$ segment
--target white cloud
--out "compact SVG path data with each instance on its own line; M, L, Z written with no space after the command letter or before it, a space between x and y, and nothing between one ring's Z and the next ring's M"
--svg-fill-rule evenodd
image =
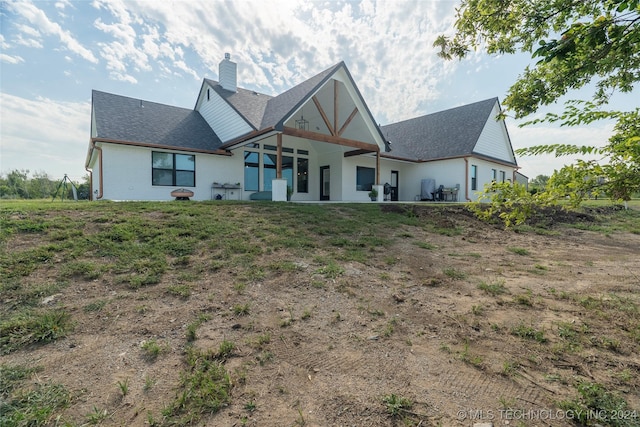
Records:
M537 145L562 144L596 146L600 147L606 145L613 132L613 124L607 124L599 123L598 125L575 127L554 127L542 125L523 127L509 126L509 133L514 149L525 148ZM551 175L553 171L561 168L565 165L573 163L578 158L586 160L600 160L602 156L568 156L556 157L552 155L540 155L536 156L517 157L518 164L521 168L521 172L531 178L541 175Z
M455 2L426 1L384 1L366 0L360 3L343 2L271 1L212 2L195 0L187 2L126 2L128 18L122 10L122 0L110 3L113 14L125 23L134 17L144 21L148 27L142 46L149 58L161 58L160 45L172 53L181 47L195 53L211 77L217 78L217 67L225 52L232 52L232 59L238 63L238 84L243 87L252 86L271 94L279 93L344 59L373 112L384 115L388 122L415 116L425 111L426 102L439 96L438 79L450 74L458 65L454 62L445 62L437 58L432 44L438 34L451 31ZM178 60L164 64L196 76L193 63ZM94 5L107 8L104 3L96 1Z
M68 6L73 8L73 6L70 0L58 0L60 1L56 1L55 6L58 9L63 10Z
M0 129L2 172L16 169L43 170L55 178L62 178L66 172L71 179L79 180L86 174L83 167L88 145L88 119L90 115L90 102L59 102L46 98L31 100L0 92Z
M41 33L58 37L62 43L66 48L88 61L96 64L98 60L91 51L83 46L73 37L69 31L65 30L58 24L50 20L43 11L30 2L17 2L15 3L8 3L7 6L12 9L15 13L20 15L29 21L33 25L38 28Z
M16 64L24 62L24 60L22 57L15 55L17 56L12 56L2 53L0 53L0 62L4 62L10 64Z
M41 40L32 38L24 38L22 34L18 34L13 40L15 44L32 48L36 48L40 49L44 47Z
M138 80L134 77L128 74L119 72L117 71L111 71L109 74L110 78L113 80L126 82L134 84L138 84Z

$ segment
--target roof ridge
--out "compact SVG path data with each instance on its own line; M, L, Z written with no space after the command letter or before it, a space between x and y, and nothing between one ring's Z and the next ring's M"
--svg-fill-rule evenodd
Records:
M433 112L414 117L383 125L380 127L384 127L403 123L432 116L439 114L448 113L458 109L468 108L479 104L486 103L490 101L499 101L499 97L495 97L489 98L483 100L470 103Z
M261 96L265 96L270 98L274 98L275 96L274 95L270 95L262 92L259 92L253 89L244 88L244 87L237 86L237 90L240 91L240 90L253 93ZM221 87L219 81L212 79L206 78L202 79L213 86L217 86L216 85Z
M151 101L147 99L139 98L123 95L92 89L92 97L94 93L98 93L112 96L131 100L144 102L149 104L153 104L164 107L174 108L186 110L191 111L196 111L190 108L177 106L164 103L155 101Z

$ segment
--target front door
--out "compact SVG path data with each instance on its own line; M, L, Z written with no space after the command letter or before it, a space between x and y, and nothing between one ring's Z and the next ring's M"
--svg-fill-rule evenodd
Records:
M391 171L391 182L390 187L391 193L390 195L391 201L398 201L399 191L399 172L397 171Z
M321 166L320 169L320 200L330 200L330 166Z

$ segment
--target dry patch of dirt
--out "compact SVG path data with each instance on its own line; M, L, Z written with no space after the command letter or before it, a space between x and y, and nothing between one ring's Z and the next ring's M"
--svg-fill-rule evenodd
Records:
M639 331L629 330L627 309L636 311L640 303L640 235L628 233L604 234L570 228L557 229L547 235L511 232L478 221L463 209L414 209L413 213L436 227L404 226L388 231L395 241L383 251L371 252L370 265L351 261L341 264L341 274L327 275L311 257L286 258L298 267L292 271L269 271L242 287L232 266L205 273L191 284L191 293L186 299L167 291L172 279L166 276L160 284L131 289L105 276L93 281L76 278L47 303L66 307L76 326L66 339L1 356L1 362L43 366L35 381L61 383L76 395L73 405L65 411L63 418L82 421L97 408L109 412L101 425L143 426L162 419L161 411L175 399L184 365L187 327L204 314L208 319L197 328L196 348L215 349L225 340L235 343L235 350L225 363L233 384L230 404L214 415L205 416L199 425L234 426L368 426L419 425L469 426L482 421L503 425L573 426L570 420L544 415L544 409L555 415L560 401L577 398L575 383L581 380L602 384L624 397L632 408L640 409ZM392 417L382 399L392 394L410 399L415 404L402 416ZM141 344L153 339L162 347L156 359L147 358ZM33 245L33 236L15 236L7 245L18 247ZM281 252L264 255L265 265L291 255ZM540 339L524 336L528 330L542 332ZM128 392L124 397L117 383L128 382ZM458 230L448 236L439 229ZM525 418L540 414L540 421ZM384 209L401 209L391 204Z

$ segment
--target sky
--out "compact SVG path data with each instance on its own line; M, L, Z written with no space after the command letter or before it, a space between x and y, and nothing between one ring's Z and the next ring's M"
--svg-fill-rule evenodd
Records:
M16 169L48 174L51 179L61 179L66 173L71 180L82 181L87 174L84 167L90 136L91 89L193 109L203 78L218 79L218 64L228 52L238 68L238 86L275 96L343 60L376 120L382 125L495 97L501 100L531 59L525 55L492 56L476 51L463 60L443 61L432 44L439 34L452 34L458 0L364 0L360 1L310 0L172 0L0 1L0 175ZM588 127L565 128L544 124L521 128L518 121L508 118L506 123L514 149L540 144L563 143L603 146L612 132L612 123L597 123ZM541 174L548 175L571 159L539 156L516 158L522 173L532 178ZM617 101L624 109L637 102L631 96L621 96Z

